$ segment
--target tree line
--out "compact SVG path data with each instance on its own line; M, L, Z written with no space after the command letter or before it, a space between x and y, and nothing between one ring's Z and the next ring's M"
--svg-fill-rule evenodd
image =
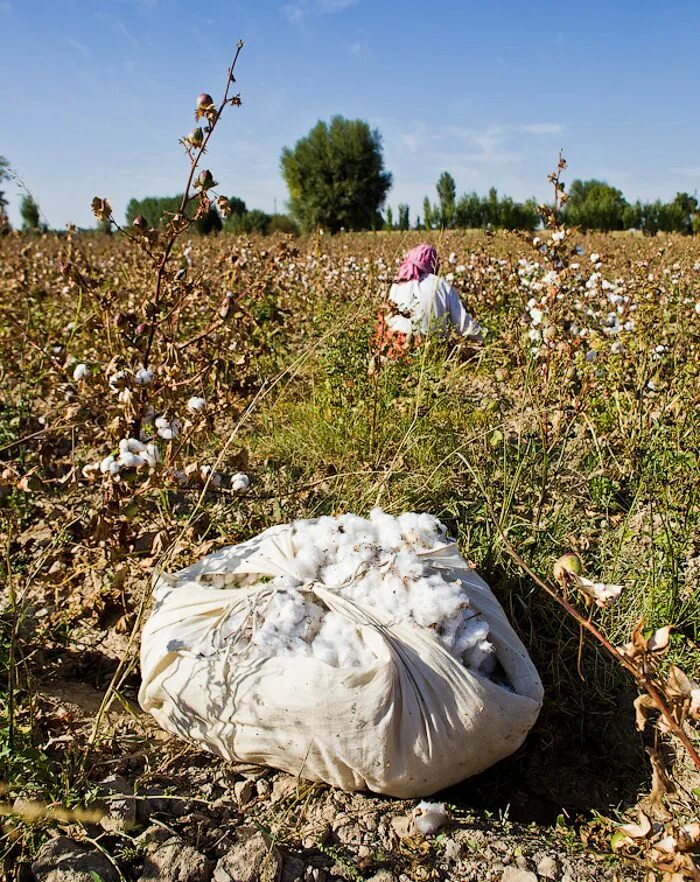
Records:
M270 214L258 209L248 210L244 201L238 197L233 196L227 198L231 211L227 218L222 218L216 207L212 204L207 214L194 222L194 230L203 235L222 231L247 234L280 232L297 234L299 230L293 220L284 214ZM138 216L144 217L150 226L157 228L162 222L178 212L182 199L182 194L169 197L147 197L140 199L132 198L126 207L126 224L131 225ZM188 209L190 216L194 216L196 206L192 203Z
M231 214L223 218L213 203L207 215L194 222L196 231L204 235L223 231L239 233L308 232L321 228L333 233L343 230L479 229L533 230L541 224L540 210L534 198L519 202L493 188L484 196L472 191L458 197L454 177L445 170L436 183L437 202L425 196L421 214L411 219L409 205L399 203L395 219L392 207L385 204L393 177L384 167L381 134L362 120L349 120L337 115L328 123L319 121L307 135L282 151L280 167L289 192L289 214L269 214L258 209L248 210L243 199L230 197ZM678 192L672 201L628 202L621 191L604 180L574 180L567 193L568 200L562 211L564 223L584 229L606 231L633 229L651 234L661 231L689 234L700 232L700 207L696 196ZM178 211L182 196L132 198L126 209L127 225L141 214L151 227L158 227L164 219ZM22 201L23 230L41 230L39 207L29 194ZM0 192L0 228L9 229L4 192ZM7 160L0 156L0 183L9 176Z

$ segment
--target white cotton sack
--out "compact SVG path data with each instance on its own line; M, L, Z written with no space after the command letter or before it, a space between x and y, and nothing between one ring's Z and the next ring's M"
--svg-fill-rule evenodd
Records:
M236 761L261 763L348 790L366 789L401 797L427 796L482 770L518 749L539 713L543 692L536 670L490 589L461 557L440 523L430 516L409 513L396 519L376 509L367 520L351 514L278 526L240 545L222 549L172 576L159 575L154 584L154 610L143 631L141 705L166 729Z

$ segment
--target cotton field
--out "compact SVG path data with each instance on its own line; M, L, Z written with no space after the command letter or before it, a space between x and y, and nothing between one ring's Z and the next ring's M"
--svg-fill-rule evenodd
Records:
M311 657L331 667L360 669L374 658L358 631L308 596L309 582L434 632L446 650L470 670L503 684L488 626L470 607L458 585L423 565L422 550L455 539L465 560L489 583L542 675L546 700L539 722L502 777L540 796L544 780L553 781L546 798L573 816L594 806L632 804L645 785L650 732L635 729L632 681L534 581L539 578L626 658L674 679L678 713L695 745L699 671L700 437L700 245L694 236L583 235L572 228L534 233L381 233L293 238L184 237L175 245L158 303L153 298L153 266L145 253L123 237L79 234L0 238L0 387L0 505L8 601L3 650L11 678L14 754L8 792L64 800L61 781L83 795L113 767L147 785L168 758L136 708L138 640L151 607L151 582L279 524L293 524L297 569L274 578L278 590L257 623L229 620L217 638L233 641L235 658ZM478 341L429 337L394 357L377 344L377 319L403 253L427 235L438 249L442 270L483 330ZM442 803L426 803L410 824L429 835L450 820ZM552 566L564 554L581 560L582 575L554 579ZM82 711L61 696L73 693L97 698Z

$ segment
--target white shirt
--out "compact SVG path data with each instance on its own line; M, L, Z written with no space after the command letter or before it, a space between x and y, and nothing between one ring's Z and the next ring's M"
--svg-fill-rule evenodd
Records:
M432 324L436 323L443 334L447 331L447 326L450 322L460 335L481 339L481 325L474 321L464 308L456 289L443 278L433 274L428 274L419 280L392 283L388 298L402 314L387 316L386 324L394 332L408 334L412 332L426 333Z

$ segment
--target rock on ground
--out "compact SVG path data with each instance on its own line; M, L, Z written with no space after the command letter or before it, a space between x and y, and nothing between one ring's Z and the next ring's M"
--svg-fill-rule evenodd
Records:
M538 882L538 878L536 874L530 871L515 867L506 867L501 878L501 882Z
M171 836L153 846L146 857L140 882L209 882L212 872L213 865L207 858L191 846L187 844L178 836Z
M98 850L64 836L60 836L44 845L31 865L31 869L36 882L95 882L96 876L104 882L119 882L119 877L115 868L105 856Z
M214 882L274 882L278 877L282 863L279 851L271 845L260 831L252 832L249 829L247 837L242 829L239 834L241 838L217 863L213 876Z

